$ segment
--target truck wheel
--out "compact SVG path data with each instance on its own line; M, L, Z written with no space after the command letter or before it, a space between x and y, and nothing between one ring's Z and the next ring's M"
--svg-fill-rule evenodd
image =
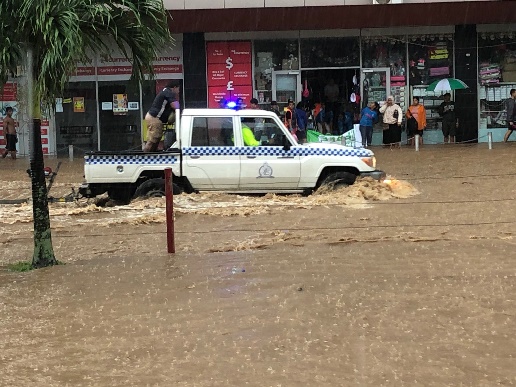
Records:
M335 172L328 175L323 181L320 185L331 189L335 189L351 185L355 182L356 178L354 174L347 172Z
M154 178L146 181L139 186L135 192L134 197L160 197L165 196L165 179L161 178ZM183 193L180 187L173 182L173 194L176 195Z
M127 204L130 202L133 195L134 189L133 185L127 184L121 184L116 187L109 187L107 191L109 199L119 202Z

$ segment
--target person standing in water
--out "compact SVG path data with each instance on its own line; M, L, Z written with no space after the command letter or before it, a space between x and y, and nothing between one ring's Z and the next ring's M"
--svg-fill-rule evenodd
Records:
M3 127L4 135L6 139L6 148L1 158L5 158L10 152L12 160L15 160L17 151L16 146L17 141L18 143L16 128L14 119L12 117L13 111L13 107L6 107L6 115L3 121Z

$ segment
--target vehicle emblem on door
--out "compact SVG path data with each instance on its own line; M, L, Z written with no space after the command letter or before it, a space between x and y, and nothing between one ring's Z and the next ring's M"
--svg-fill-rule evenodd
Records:
M264 163L259 169L259 176L256 178L274 178L273 173L273 169L267 164L269 163Z

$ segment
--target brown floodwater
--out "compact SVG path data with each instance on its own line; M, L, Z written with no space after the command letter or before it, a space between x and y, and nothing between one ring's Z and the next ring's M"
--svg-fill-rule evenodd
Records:
M418 385L516 385L515 309L516 305L515 233L516 145L496 143L491 151L483 144L470 146L424 146L421 151L375 149L379 165L391 178L390 185L364 180L348 188L305 197L294 195L243 196L214 193L175 196L176 255L166 254L166 230L163 199L136 201L127 206L97 207L92 200L50 205L54 249L58 259L67 265L24 273L12 273L0 267L0 386L178 386ZM32 210L30 204L0 205L0 265L30 259L32 252ZM0 160L0 200L30 198L30 183L26 171L28 160ZM53 196L65 195L82 181L82 162L64 160L51 192ZM57 159L47 159L47 166L56 167Z

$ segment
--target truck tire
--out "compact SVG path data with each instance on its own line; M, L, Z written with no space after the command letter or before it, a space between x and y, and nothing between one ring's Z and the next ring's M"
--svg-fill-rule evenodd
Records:
M133 196L134 190L134 186L131 184L120 184L118 185L109 187L107 191L108 197L112 200L123 203L128 204Z
M347 172L335 172L330 174L322 181L321 185L331 189L335 189L348 186L354 184L356 177L354 174Z
M144 198L153 197L160 197L165 196L165 179L161 178L154 178L146 181L139 186L135 192L134 197L146 197ZM173 182L173 194L176 195L181 194L182 192L181 188Z

